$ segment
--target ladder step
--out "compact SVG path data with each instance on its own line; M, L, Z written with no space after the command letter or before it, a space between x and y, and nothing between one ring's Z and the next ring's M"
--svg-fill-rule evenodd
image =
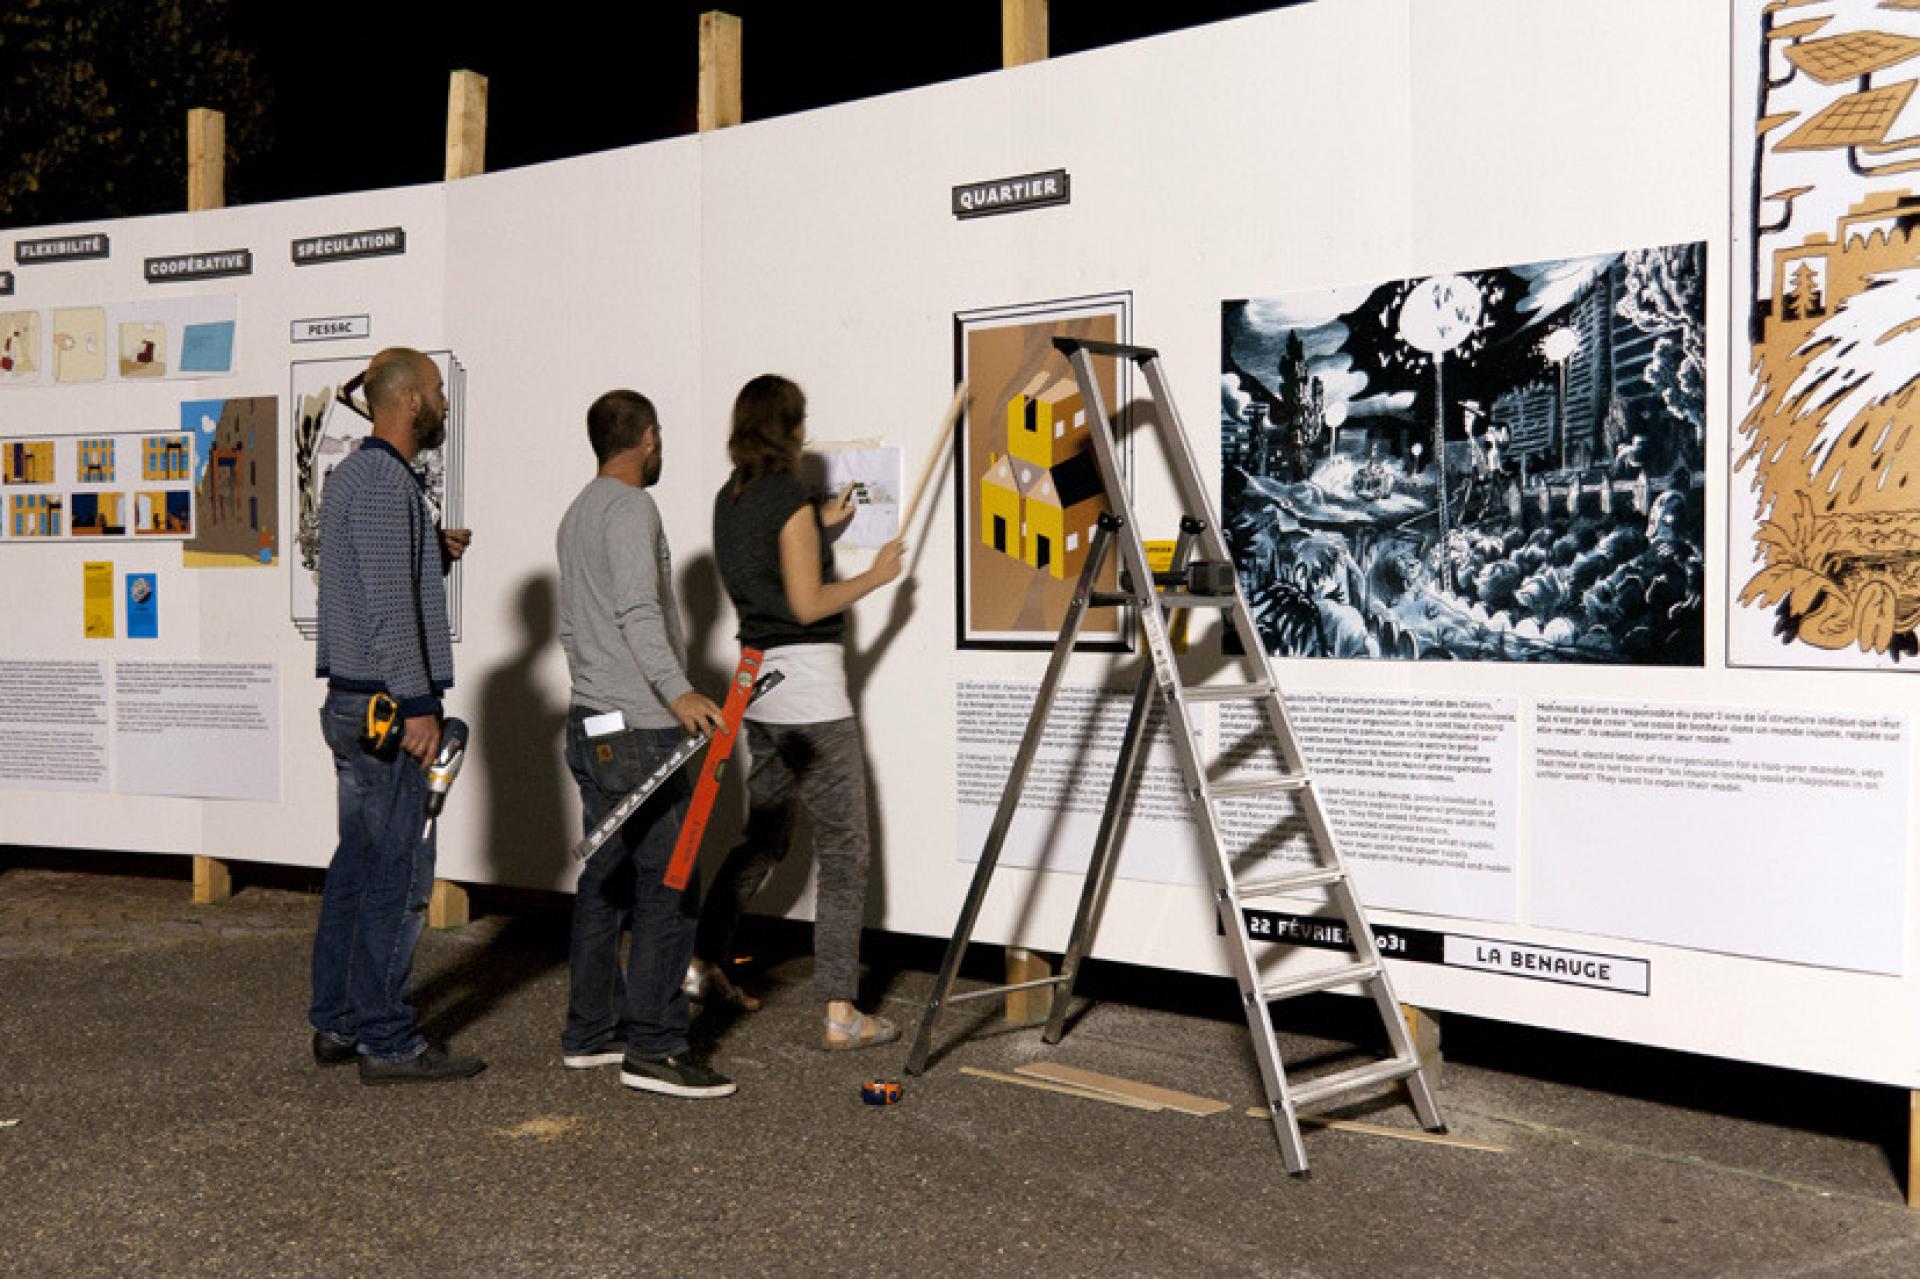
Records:
M1168 610L1185 609L1232 609L1238 601L1236 595L1197 595L1179 591L1161 591L1155 598L1163 608Z
M950 994L946 1002L951 1004L984 998L991 998L1018 991L1064 984L1069 979L1063 975L1057 975L1052 977L1012 984L999 985L961 993Z
M1382 973L1380 963L1346 964L1332 968L1313 971L1299 977L1281 981L1262 987L1260 994L1262 999L1270 1003L1377 979Z
M1258 880L1251 880L1236 885L1236 893L1243 899L1251 897L1282 896L1303 889L1328 886L1343 881L1346 876L1345 868L1335 867L1330 868L1321 867L1303 871L1297 871Z
M1211 685L1187 688L1184 692L1187 701L1191 703L1220 702L1263 699L1274 694L1276 688L1270 683Z
M1310 786L1312 780L1303 774L1279 774L1270 776L1240 780L1213 781L1208 783L1208 791L1212 799L1217 800L1246 797L1303 790Z
M1138 604L1137 597L1125 592L1105 592L1095 591L1088 594L1088 607L1097 608L1120 607L1132 607Z
M1420 1071L1419 1060L1393 1058L1289 1086L1288 1092L1296 1109L1302 1109L1333 1096L1410 1076Z

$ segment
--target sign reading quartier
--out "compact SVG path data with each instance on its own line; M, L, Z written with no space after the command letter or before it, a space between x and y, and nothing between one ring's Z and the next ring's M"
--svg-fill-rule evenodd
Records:
M251 249L232 250L149 258L145 259L145 279L150 284L250 275L254 271Z
M378 229L318 236L291 241L291 257L295 265L303 266L402 254L406 253L406 233L402 227Z
M955 217L963 219L1070 203L1070 175L1064 168L1048 171L952 187L952 210Z
M23 265L52 262L108 258L110 249L109 237L103 233L15 241L14 252L16 264Z

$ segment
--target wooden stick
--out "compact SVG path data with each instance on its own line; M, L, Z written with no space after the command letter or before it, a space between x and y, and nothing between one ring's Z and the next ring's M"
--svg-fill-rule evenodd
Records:
M1419 1143L1440 1145L1490 1153L1508 1153L1508 1148L1499 1144L1443 1134L1371 1124L1358 1121L1339 1120L1303 1115L1298 1117L1299 1126L1334 1129ZM1272 1121L1273 1116L1269 1108L1251 1107L1246 1110L1247 1117Z
M995 1081L1020 1085L1041 1090L1153 1112L1163 1109L1156 1104L1125 1096L1073 1087L1035 1078L966 1066L961 1066L962 1074Z
M1127 1097L1191 1115L1202 1117L1231 1109L1230 1103L1053 1062L1035 1062L1016 1068L1020 1075L1041 1078L1097 1092Z
M911 525L920 500L964 407L968 389L967 383L963 380L957 387L939 430L935 443L929 452L899 525L902 537Z

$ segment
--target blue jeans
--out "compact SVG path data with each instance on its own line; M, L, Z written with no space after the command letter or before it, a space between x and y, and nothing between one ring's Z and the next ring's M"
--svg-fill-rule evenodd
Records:
M312 961L313 997L309 1018L315 1029L358 1044L360 1053L391 1061L412 1058L427 1046L405 997L414 952L424 927L435 867L435 838L424 838L425 771L415 760L394 748L387 759L369 753L359 744L370 694L330 690L321 713L323 735L333 754L338 788L339 841L327 872Z
M638 1057L661 1058L688 1050L689 1001L681 986L692 955L698 893L692 884L684 893L661 883L691 798L691 784L682 768L585 865L577 883L570 943L570 995L562 1049L568 1053L595 1053L621 1041ZM574 705L566 731L566 760L581 793L587 832L672 753L684 736L679 729L633 729L589 740L581 721L599 712ZM623 926L632 930L623 980L618 951Z

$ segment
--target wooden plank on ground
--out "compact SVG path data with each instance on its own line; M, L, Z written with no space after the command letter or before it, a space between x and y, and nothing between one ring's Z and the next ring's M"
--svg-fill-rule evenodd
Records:
M1337 1120L1313 1116L1300 1116L1298 1120L1301 1127L1327 1128L1424 1144L1432 1144L1491 1153L1508 1153L1508 1148L1503 1145L1445 1134L1429 1133L1423 1130L1398 1128L1347 1120ZM1272 1121L1271 1111L1262 1107L1249 1107L1245 1113L1250 1117Z
M967 1066L961 1066L961 1074L1107 1103L1150 1112L1158 1112L1162 1107L1156 1104L1121 1095L1079 1088L1035 1078Z
M1037 1062L1017 1067L1019 1074L1051 1080L1094 1091L1128 1097L1194 1116L1207 1116L1231 1109L1230 1103L1053 1062Z

